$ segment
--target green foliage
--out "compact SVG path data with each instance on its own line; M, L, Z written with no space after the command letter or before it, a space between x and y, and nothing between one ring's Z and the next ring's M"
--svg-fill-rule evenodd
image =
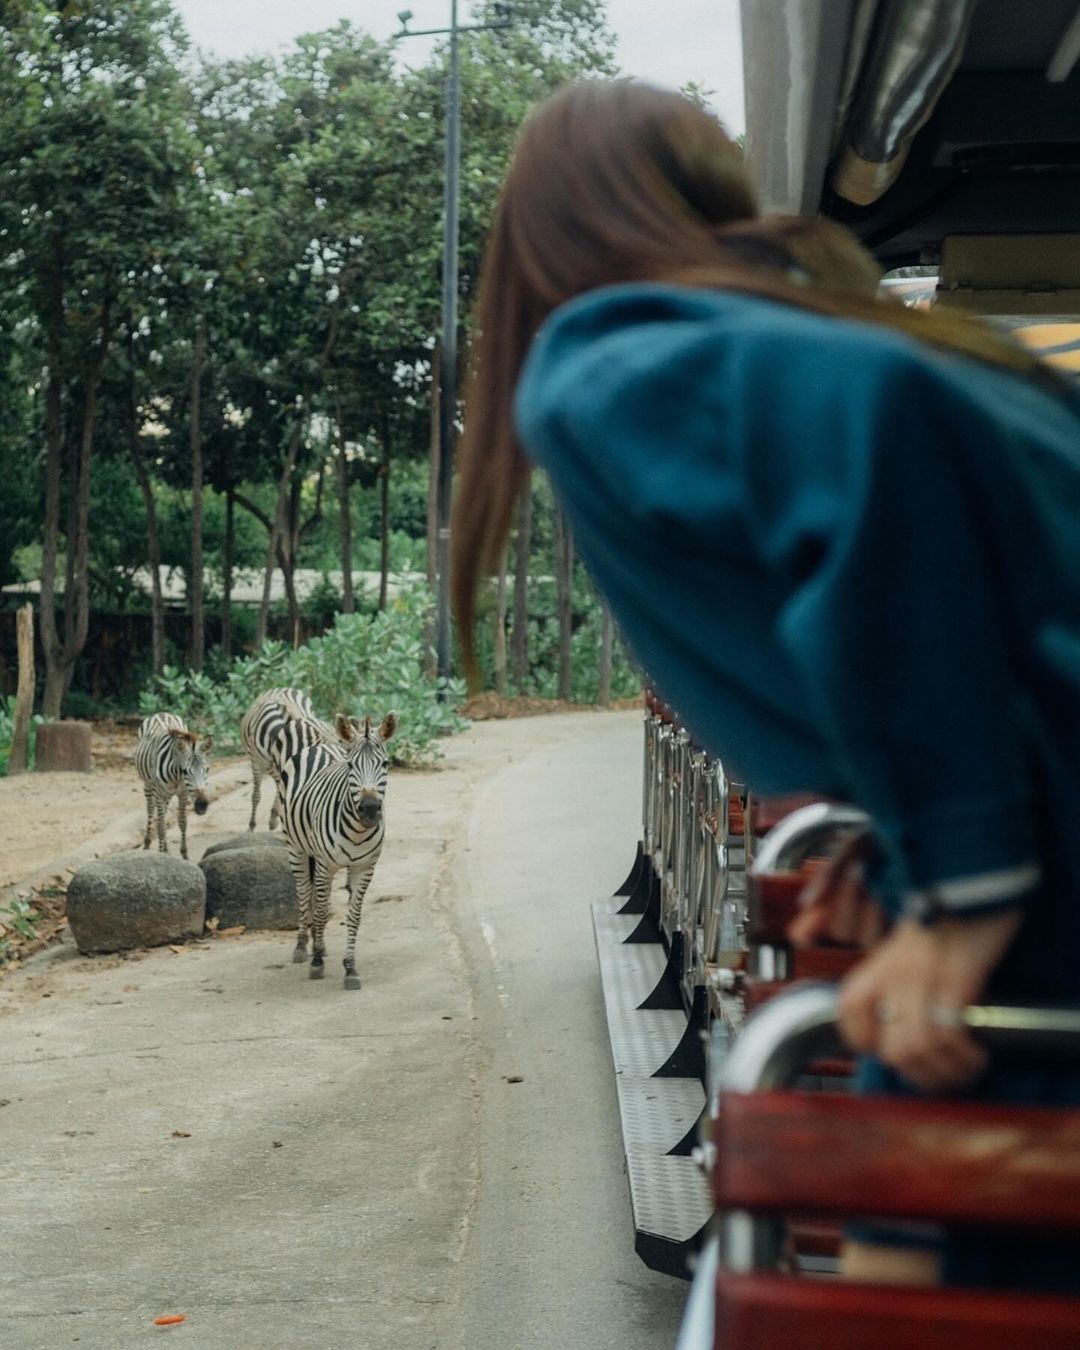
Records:
M26 900L15 898L6 906L0 905L0 966L7 964L12 956L12 945L4 935L12 932L26 941L36 937L36 927L41 915Z
M140 710L145 714L165 710L175 712L201 732L212 732L219 750L240 750L239 722L255 697L267 688L280 685L304 688L323 717L331 717L337 712L380 719L389 710L397 711L400 725L390 746L395 763L417 766L437 759L436 738L463 728L459 710L465 691L458 680L443 687L423 675L424 634L430 613L431 598L423 587L405 589L379 614L337 615L333 628L294 652L283 643L267 642L257 654L237 660L216 676L169 668L140 694Z
M7 774L14 731L14 698L0 695L0 776ZM31 717L27 763L29 767L33 767L35 761L36 743L36 731L43 719L38 715Z

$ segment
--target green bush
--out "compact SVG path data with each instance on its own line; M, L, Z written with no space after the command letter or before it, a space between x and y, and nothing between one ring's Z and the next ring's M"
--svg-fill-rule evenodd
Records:
M14 697L0 695L0 776L7 775L14 730ZM44 719L39 715L34 715L31 719L28 750L28 767L33 767L35 761L36 741L36 729Z
M424 676L424 634L432 602L425 586L404 589L382 613L337 615L333 628L294 651L281 642L267 641L257 654L235 660L227 668L200 674L169 667L140 693L139 706L143 715L165 710L177 713L196 731L214 734L216 748L227 751L240 749L239 721L258 693L273 686L295 686L307 691L320 715L331 718L337 711L380 719L391 708L398 713L399 727L390 746L395 764L427 764L437 757L436 740L465 726L459 712L465 689L459 680L442 685Z

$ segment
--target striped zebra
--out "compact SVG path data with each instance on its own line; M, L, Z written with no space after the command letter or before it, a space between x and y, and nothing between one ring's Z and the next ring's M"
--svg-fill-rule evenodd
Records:
M212 745L212 737L198 738L176 714L158 713L147 718L141 723L135 752L136 769L143 783L147 812L147 822L143 845L144 851L150 848L153 818L156 811L159 851L167 852L165 817L167 806L173 795L177 795L182 858L188 858L186 837L188 792L192 794L196 815L205 814L209 804L206 790L208 783L208 768L206 756Z
M276 788L268 827L273 830L277 827L280 811L280 780L271 750L277 737L289 720L295 718L305 719L321 729L321 739L332 744L336 739L335 729L318 719L309 696L298 688L274 688L259 694L241 720L241 740L251 764L253 780L249 831L255 831L257 809L261 795L261 782L264 775L270 773Z
M335 724L341 744L312 743L289 755L286 730L275 747L282 786L282 819L299 901L299 926L293 961L306 962L309 931L311 939L311 979L324 977L325 937L332 877L341 868L347 869L348 901L344 988L359 989L355 952L363 902L383 845L384 831L383 804L387 785L388 757L386 746L398 723L392 711L375 730L369 717L360 721L339 715Z

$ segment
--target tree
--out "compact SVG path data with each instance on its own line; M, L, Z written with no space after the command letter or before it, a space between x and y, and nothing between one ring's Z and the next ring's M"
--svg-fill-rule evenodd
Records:
M171 230L177 183L184 170L181 127L177 117L178 62L183 36L165 0L99 0L93 7L32 3L3 11L0 23L0 175L5 195L0 224L7 249L29 281L32 311L45 339L45 454L41 621L46 668L43 713L55 717L87 635L89 622L89 505L98 395L119 314ZM65 610L62 629L56 614L56 574L60 543L62 494L67 491Z

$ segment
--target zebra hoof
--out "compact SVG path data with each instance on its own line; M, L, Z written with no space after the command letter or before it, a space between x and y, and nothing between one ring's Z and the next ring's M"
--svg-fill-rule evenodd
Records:
M308 954L306 948L298 946L294 948L292 955L292 962L296 964L306 963L308 959Z
M361 987L361 981L359 976L355 974L346 974L344 978L344 988L347 990L359 990Z
M309 978L313 980L325 978L325 965L315 965L313 964L309 971Z

